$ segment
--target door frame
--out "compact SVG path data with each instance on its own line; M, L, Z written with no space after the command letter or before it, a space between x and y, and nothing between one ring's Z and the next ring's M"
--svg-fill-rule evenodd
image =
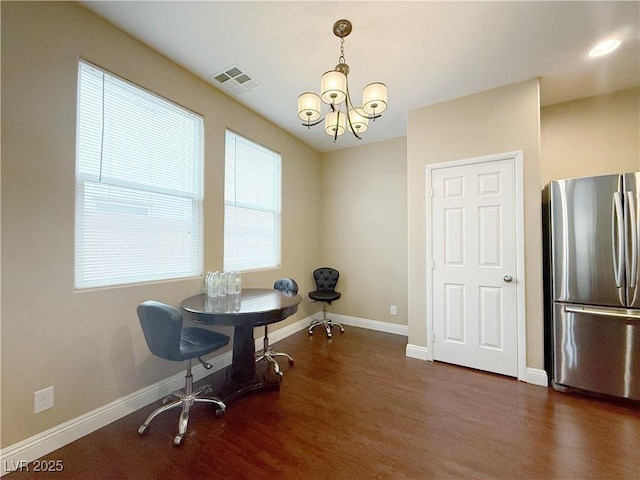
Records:
M515 151L463 159L426 165L426 278L427 290L426 294L427 354L427 360L434 361L433 312L433 268L432 211L432 190L431 183L434 170L500 161L512 160L514 169L515 219L516 233L515 237L516 245L516 292L517 356L517 378L521 381L526 381L526 324L525 281L524 188L523 165L523 150Z

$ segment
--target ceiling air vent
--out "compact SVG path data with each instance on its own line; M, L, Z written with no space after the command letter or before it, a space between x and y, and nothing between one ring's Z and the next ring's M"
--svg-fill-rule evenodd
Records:
M210 82L224 89L232 92L238 95L251 91L262 86L248 74L240 69L237 65L232 65L208 77Z

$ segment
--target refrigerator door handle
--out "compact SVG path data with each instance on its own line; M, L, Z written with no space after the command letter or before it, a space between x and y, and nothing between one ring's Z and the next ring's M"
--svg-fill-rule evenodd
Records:
M624 224L622 210L622 195L618 192L614 192L612 208L615 214L612 219L613 226L611 236L612 234L612 247L614 274L616 283L616 287L621 288L623 285L623 279L624 271L622 267L624 260ZM617 233L617 243L616 240L616 231Z
M583 307L565 306L564 308L567 313L582 314L594 315L603 316L623 318L631 318L635 319L640 320L640 312L628 310L624 311L616 311L603 308L591 307Z
M630 288L635 288L637 280L637 252L638 248L637 241L637 234L636 211L635 200L632 192L627 192L627 208L625 211L625 216L627 216L627 211L629 217L631 245L631 258L630 260L628 251L626 257L627 267L630 267L630 274L628 280L628 284Z

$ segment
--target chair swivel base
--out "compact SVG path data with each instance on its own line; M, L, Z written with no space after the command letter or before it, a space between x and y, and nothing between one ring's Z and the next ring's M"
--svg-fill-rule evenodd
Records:
M332 321L330 319L325 321L323 320L314 320L308 330L309 335L313 335L313 329L318 326L322 325L325 328L328 338L332 338L332 329L335 325L340 328L340 333L344 333L344 327L340 324Z
M327 319L326 312L326 305L323 304L323 315L322 320L313 320L308 330L308 334L312 336L314 328L321 325L325 328L328 338L332 338L332 329L335 325L340 328L340 333L344 333L344 327L340 324L330 319Z
M283 372L281 371L277 362L273 357L280 356L286 357L290 365L294 365L294 359L286 353L278 352L273 352L269 344L268 332L268 328L265 324L265 331L263 341L263 347L262 352L255 355L255 363L256 363L262 360L265 360L269 362L273 365L275 373L282 378Z
M216 415L220 415L224 413L226 409L225 405L221 400L216 397L208 397L202 396L212 391L211 385L206 385L195 392L192 391L193 382L190 365L186 377L186 383L184 391L178 390L173 392L163 399L163 405L152 412L138 429L140 436L145 434L150 423L156 416L171 409L181 407L181 411L178 423L178 433L174 439L174 446L180 446L186 434L189 418L190 409L195 402L213 403L217 408ZM176 397L177 400L167 403L171 397Z
M273 357L280 356L286 357L290 365L294 365L294 359L286 353L278 352L274 352L269 348L268 350L261 353L257 355L255 361L256 363L262 360L265 360L271 363L273 366L276 374L282 377L283 373L280 369L279 365Z

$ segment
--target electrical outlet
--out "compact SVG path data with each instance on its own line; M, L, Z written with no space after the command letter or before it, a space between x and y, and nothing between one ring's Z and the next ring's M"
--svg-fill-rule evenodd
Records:
M48 409L53 408L54 404L54 387L50 386L42 390L34 392L34 412L36 414Z
M392 315L396 315L397 313L397 309L396 305L391 305L390 308L390 314Z

